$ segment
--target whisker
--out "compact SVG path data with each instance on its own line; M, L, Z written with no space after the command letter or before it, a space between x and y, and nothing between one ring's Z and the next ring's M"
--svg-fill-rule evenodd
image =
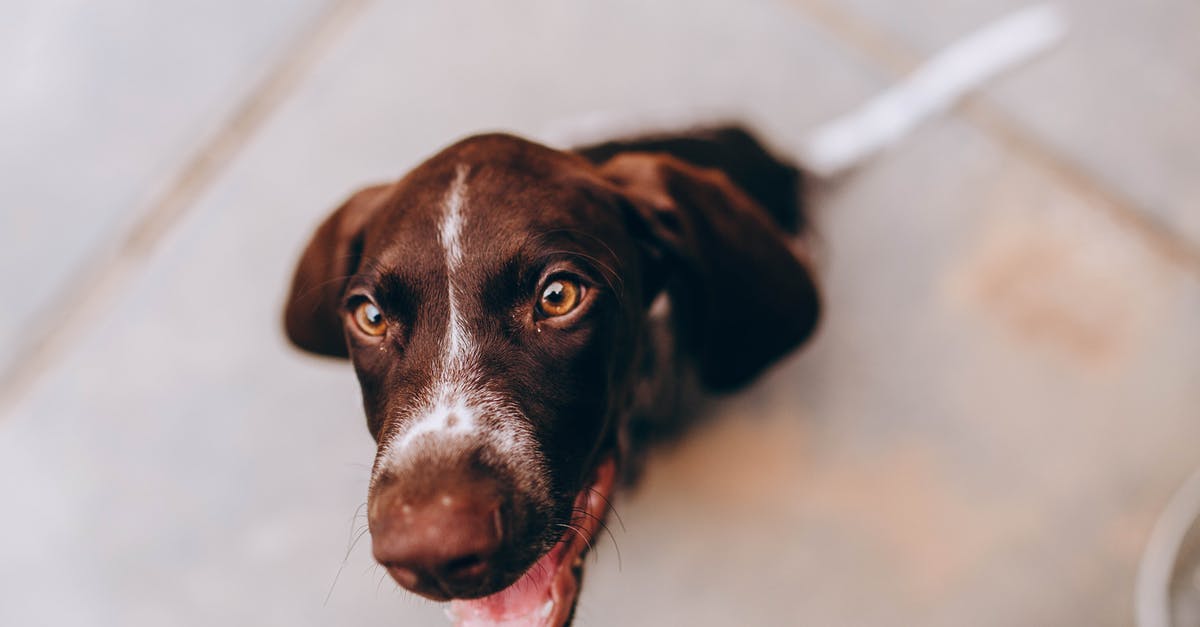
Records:
M623 304L623 298L622 293L624 286L623 280L608 266L601 261L587 254L574 251L564 250L554 250L548 252L552 254L563 254L587 259L600 266L607 271L599 273L618 302ZM619 289L613 284L613 280L610 276L616 279L621 285L621 289Z
M346 281L354 276L354 274L349 274L332 277L314 284L308 287L296 296L296 301L307 297L313 293L326 287L331 284Z
M603 246L614 259L619 257L605 241L593 234L582 230L563 227L565 228L554 229L546 232L547 235L553 233L562 232L580 235L587 237Z
M619 258L610 246L603 240L595 235L582 230L565 227L544 231L528 239L533 240L546 239L557 233L565 233L585 237L594 241L604 248L614 259ZM591 261L607 272L604 277L610 288L619 295L618 291L614 287L610 278L615 278L623 290L624 286L623 278L610 266L594 256L574 251L556 250L550 252L576 255Z
M358 542L368 531L369 527L365 525L355 530L353 526L354 522L363 515L363 509L368 505L364 501L356 510L350 521L352 528L351 534L345 554L337 570L326 595L323 602L323 606L327 606L342 572L347 564L350 556L354 548Z
M388 574L385 570L381 575L379 580L377 583L376 592L375 590L376 597L378 597L382 584L384 580Z
M331 284L347 281L363 272L359 271L354 273L335 276L319 282L308 287L297 295L297 299L305 298L314 292L323 289ZM381 275L386 273L386 267L383 263L373 258L361 257L359 260L359 265L367 264L375 275ZM355 255L343 255L337 261L345 262L355 258Z
M579 538L583 540L588 547L590 551L594 550L592 545L584 533L577 526L567 523L555 523L557 526L568 529L574 532Z
M623 280L617 272L608 264L593 256L583 252L560 249L546 251L550 254L565 254L579 257L590 261L594 263L602 269L606 271L605 275L606 281L610 275L618 281L624 288ZM609 286L615 289L610 281Z
M622 519L619 513L616 509L614 505L605 495L589 485L588 490L603 500L616 517L621 527L622 532L625 533L626 529Z
M619 571L623 571L623 562L620 549L614 535L606 522L599 517L581 508L573 508L576 512L581 513L597 522L610 538L616 552L618 561L618 567Z

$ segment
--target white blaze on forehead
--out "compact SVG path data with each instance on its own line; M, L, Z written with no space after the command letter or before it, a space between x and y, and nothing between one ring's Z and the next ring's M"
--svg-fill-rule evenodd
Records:
M439 229L439 240L443 248L447 270L449 321L447 335L447 366L462 360L469 339L460 319L457 288L455 281L462 259L461 233L464 222L463 207L465 200L467 167L459 165L456 174L444 202L444 210Z
M424 436L433 434L445 437L472 435L485 431L490 444L502 450L511 449L526 439L521 427L512 420L520 415L503 400L484 388L477 371L474 341L462 318L461 287L458 277L463 257L462 235L465 219L468 168L459 166L443 201L443 210L438 226L439 241L444 251L447 274L447 322L444 346L439 363L435 364L434 383L402 413L411 417L411 423L388 442L381 457L380 469L398 461L406 448ZM489 429L482 429L484 414L495 419Z

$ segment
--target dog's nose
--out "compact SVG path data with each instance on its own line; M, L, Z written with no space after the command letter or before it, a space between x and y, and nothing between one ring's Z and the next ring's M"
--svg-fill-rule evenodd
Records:
M375 559L384 566L395 580L406 589L439 600L477 595L493 574L492 561L504 541L504 518L500 500L493 491L486 489L460 489L438 493L416 502L408 502L402 494L380 496L385 502L371 510L372 541Z

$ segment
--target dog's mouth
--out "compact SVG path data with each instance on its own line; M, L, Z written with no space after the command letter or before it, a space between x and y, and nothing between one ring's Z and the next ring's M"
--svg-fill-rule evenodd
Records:
M479 599L454 600L447 613L457 627L559 627L566 624L571 617L578 599L584 556L590 548L608 508L615 475L615 462L610 457L597 468L594 480L576 495L573 520L558 543L529 568L523 576L501 591Z

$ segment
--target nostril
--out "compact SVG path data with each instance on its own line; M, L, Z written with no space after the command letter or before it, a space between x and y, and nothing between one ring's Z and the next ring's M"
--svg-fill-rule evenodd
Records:
M398 584L407 589L412 589L416 587L419 582L419 575L413 570L394 563L384 563L384 567Z
M454 579L461 579L475 577L484 573L487 567L486 561L479 555L468 555L448 561L444 566L444 573L446 577Z
M497 543L503 542L504 536L504 522L500 507L496 506L492 512L494 538Z

